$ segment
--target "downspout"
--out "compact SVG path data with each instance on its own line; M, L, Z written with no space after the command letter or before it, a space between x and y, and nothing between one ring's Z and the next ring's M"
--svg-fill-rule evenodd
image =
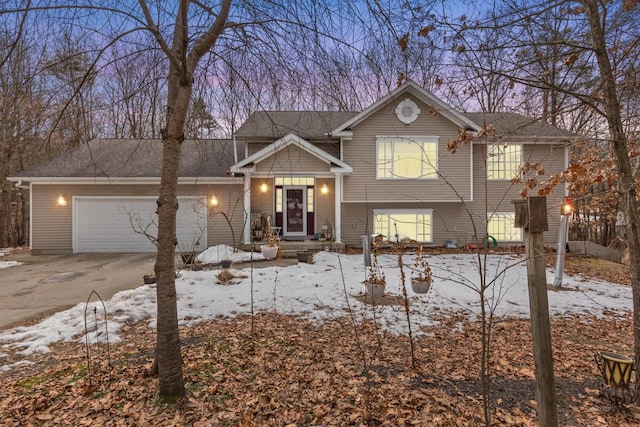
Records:
M232 138L233 143L234 159L234 164L237 164L238 162L238 157L237 144L235 134L234 134Z
M341 232L342 226L341 221L342 211L341 213L342 204L342 174L338 172L335 176L334 189L334 204L335 208L334 209L335 213L334 222L335 223L334 232L335 242L339 244L342 243L342 237Z
M245 227L243 231L243 238L245 244L252 244L251 233L251 173L244 173L244 205L245 217L248 219L245 223Z

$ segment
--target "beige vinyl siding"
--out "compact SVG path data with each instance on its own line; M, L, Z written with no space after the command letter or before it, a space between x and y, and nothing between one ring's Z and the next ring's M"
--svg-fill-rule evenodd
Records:
M446 240L456 240L460 242L467 240L469 235L472 235L473 226L461 203L418 203L414 202L401 205L385 203L377 203L373 206L369 204L343 204L342 219L342 234L343 244L360 246L362 235L370 235L373 231L373 209L385 210L402 209L432 209L433 232L433 242L427 246L442 246Z
M218 199L218 206L214 208L210 207L208 211L207 230L207 244L210 246L224 244L235 247L243 240L243 227L245 223L243 184L232 185L212 185L206 186L207 198L214 194ZM225 218L225 214L231 224L231 227Z
M273 178L251 178L251 212L253 213L268 212L274 215L275 211L274 182ZM267 185L267 192L263 193L261 190L261 186L263 183Z
M440 114L431 114L429 106L413 98L421 110L419 117L409 125L404 124L397 119L395 112L396 105L402 99L397 99L385 106L361 123L353 127L353 139L344 141L343 149L345 162L353 167L353 174L344 178L344 201L349 202L380 201L391 200L408 203L418 201L458 201L460 196L464 199L469 199L471 195L470 172L470 149L466 146L462 146L455 155L446 150L448 142L457 137L458 127ZM438 170L443 176L433 179L376 179L376 136L421 136L438 138Z
M515 210L512 201L520 199L519 192L522 188L522 184L513 184L509 181L486 181L485 145L474 145L474 202L456 203L419 203L413 202L400 204L396 203L344 203L342 211L342 236L344 244L353 245L361 245L361 235L367 235L373 232L373 222L372 213L374 209L433 209L433 246L442 246L446 240L454 240L461 244L468 244L477 242L482 245L486 234L486 223L487 213L492 211L509 213ZM523 159L533 162L539 161L544 163L546 176L560 172L564 169L565 154L564 147L541 144L523 144ZM547 199L549 231L543 233L546 247L556 247L560 207L564 192L564 187L557 187Z
M539 181L544 181L554 174L562 172L565 168L565 146L544 144L525 144L523 150L523 157L525 161L534 162L539 162L544 165L545 175L537 177ZM558 187L554 188L552 193L548 195L546 200L548 215L549 231L544 233L544 240L546 245L550 247L555 247L558 237L557 232L559 226L561 205L565 194L565 186L561 183ZM537 196L537 188L529 194Z
M256 172L261 173L298 173L325 172L329 171L330 165L306 151L301 149L297 146L293 145L289 146L275 153L256 165Z
M519 192L524 188L524 184L515 184L508 180L486 180L486 146L477 143L474 147L474 201L467 205L477 218L485 218L487 213L496 212L507 213L515 211L513 201L521 199ZM523 161L536 162L542 162L547 176L538 176L538 180L543 181L552 174L558 173L564 170L565 154L564 147L539 143L535 144L525 143L523 147ZM544 233L545 244L552 246L557 239L557 230L559 223L560 204L564 195L564 185L554 189L553 193L547 196L547 202L549 230ZM486 220L478 220L478 235L483 238L486 233ZM537 189L530 191L530 195L537 195Z
M315 182L315 233L318 233L322 232L322 226L326 223L330 224L332 228L335 228L335 191L334 178L326 179L317 178ZM322 194L321 190L323 184L326 184L328 188L328 194Z
M73 196L90 196L157 197L158 191L158 185L51 185L33 184L32 189L32 234L31 249L34 254L43 253L72 253L73 247L72 235ZM212 195L216 195L220 201L218 211L224 208L230 217L236 233L242 233L243 215L243 188L241 184L234 185L179 185L179 196L199 196L208 198ZM232 240L230 228L222 216L210 210L208 219L207 234L207 241L209 246L224 243L230 244ZM57 200L60 195L64 196L68 202L67 206L57 206Z

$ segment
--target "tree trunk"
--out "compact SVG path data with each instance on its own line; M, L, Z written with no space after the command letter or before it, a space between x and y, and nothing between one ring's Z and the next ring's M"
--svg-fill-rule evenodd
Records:
M182 365L181 349L178 325L177 304L175 280L175 248L177 244L176 229L176 215L178 207L177 196L177 181L181 148L181 135L176 136L170 127L165 130L163 138L163 154L162 175L158 201L158 229L157 256L155 266L157 281L156 289L157 295L157 329L156 358L159 380L159 394L164 401L175 401L183 397L185 393Z
M177 301L175 281L175 264L177 240L176 227L178 184L178 178L182 143L184 139L184 130L192 89L193 81L186 68L186 63L182 61L180 69L174 61L170 61L168 84L166 127L162 131L163 156L159 197L157 203L158 224L157 255L154 269L157 280L156 290L157 294L157 323L156 366L159 379L159 393L162 400L166 402L176 401L185 396L180 339L178 325ZM172 49L177 58L183 58L186 45L183 32L177 27L188 11L182 2L177 18Z
M155 269L157 280L157 328L156 363L159 380L159 392L161 399L168 402L180 399L185 395L178 321L175 279L175 251L177 244L176 225L179 166L187 116L190 105L193 88L193 73L201 57L214 46L218 37L224 30L232 0L225 0L221 3L219 12L211 26L193 42L192 51L188 53L190 43L188 19L189 0L180 0L170 50L159 32L153 32L169 59L166 126L162 131L163 153L162 171L158 202L158 226L157 255ZM140 4L150 25L156 28L145 1L140 0Z
M599 7L599 2L595 0L584 0L587 16L591 30L593 47L598 63L601 78L604 97L603 101L610 134L610 138L617 163L619 178L619 191L622 199L627 239L630 257L630 271L633 299L634 339L634 350L637 361L640 356L640 228L640 217L632 168L628 154L627 137L625 133L620 112L620 104L616 90L616 85L608 53ZM636 382L640 381L640 371L636 369Z

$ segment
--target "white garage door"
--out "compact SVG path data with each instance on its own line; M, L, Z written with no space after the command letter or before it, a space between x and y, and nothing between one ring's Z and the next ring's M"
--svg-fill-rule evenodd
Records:
M74 215L73 222L73 241L74 253L115 253L156 252L156 247L146 235L157 237L156 198L126 197L74 197L73 202ZM206 235L206 198L179 197L179 209L177 215L177 223L178 251L201 251L207 248Z

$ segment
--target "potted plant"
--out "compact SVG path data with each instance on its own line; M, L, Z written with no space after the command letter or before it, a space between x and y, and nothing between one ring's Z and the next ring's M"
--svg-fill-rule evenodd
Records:
M143 278L144 284L155 284L156 282L156 278L155 274L152 273L150 274L143 275Z
M418 243L418 248L413 268L411 274L411 284L413 292L420 294L425 294L429 291L432 281L432 270L422 250L422 245Z
M384 272L380 268L377 258L377 250L380 244L380 240L374 240L373 247L371 254L371 265L368 276L364 281L365 289L367 295L371 296L372 299L380 298L384 295L386 280Z
M269 218L267 225L264 236L264 240L262 245L260 246L261 252L264 258L268 260L274 259L277 257L279 246L278 239L271 226Z

